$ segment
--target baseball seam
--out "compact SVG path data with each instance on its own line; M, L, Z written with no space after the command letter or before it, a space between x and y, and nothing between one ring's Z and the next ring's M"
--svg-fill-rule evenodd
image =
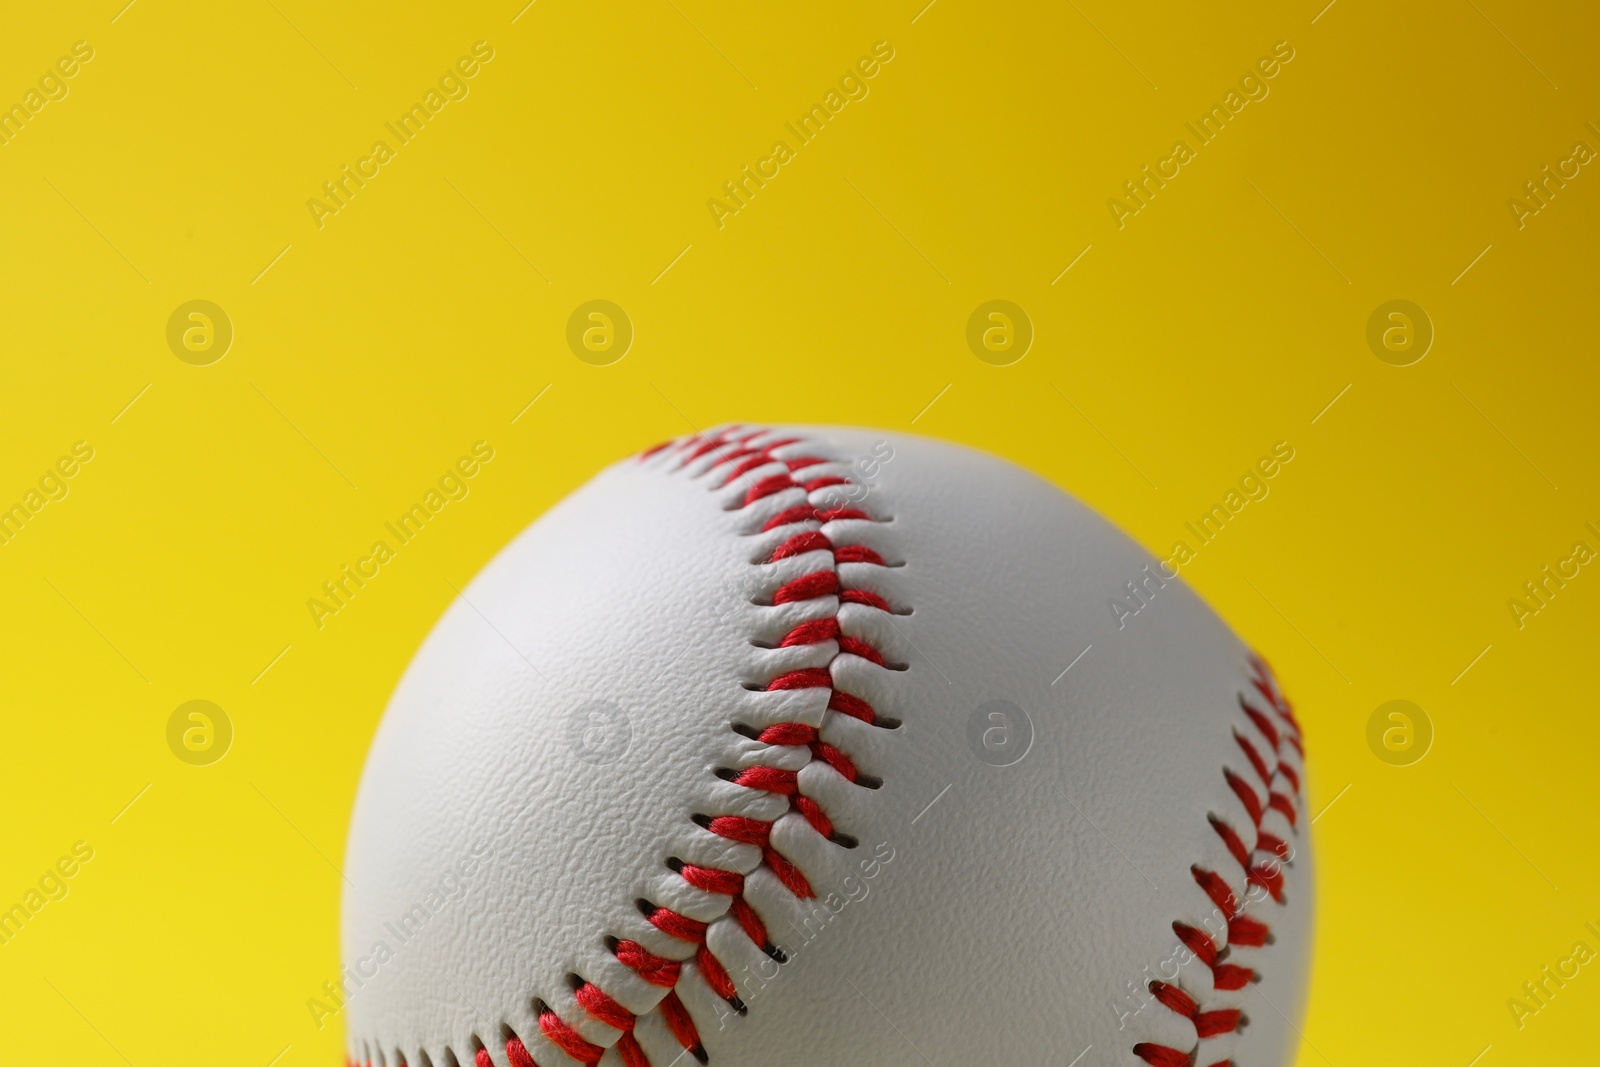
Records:
M773 648L835 644L825 666L785 670L756 688L766 692L825 688L829 694L821 725L785 721L760 729L736 722L729 727L746 738L774 748L808 748L809 764L824 763L852 785L876 789L882 781L861 771L848 753L821 739L828 716L845 715L888 730L900 725L839 686L830 669L839 656L853 655L882 667L901 670L866 640L844 632L839 615L847 603L882 612L910 614L871 590L851 587L839 570L842 563L894 567L853 532L842 539L830 523L883 522L857 506L820 506L815 498L860 487L840 461L794 451L812 443L801 437L772 437L772 430L735 427L666 442L640 455L639 461L663 459L696 481L712 478L711 490L725 490L744 479L745 493L729 511L744 512L762 501L772 514L747 534L787 533L755 567L826 551L828 562L769 590L769 606L834 599L830 612L798 623ZM792 815L834 845L853 849L856 839L837 828L819 802L801 792L800 770L759 764L715 770L724 782L788 799L789 811L771 821L738 814L694 814L699 829L760 850L760 862L747 871L711 868L664 856L665 866L696 890L728 899L721 914L705 920L641 899L636 904L649 925L688 952L678 956L656 954L636 940L607 936L604 942L615 959L660 993L652 1006L636 1013L582 975L570 974L571 998L588 1017L570 1023L540 998L533 1001L541 1035L579 1063L593 1066L613 1047L626 1067L651 1067L651 1060L634 1033L641 1019L654 1014L683 1050L705 1065L710 1056L676 987L696 975L738 1015L748 1012L724 963L711 948L707 936L715 925L731 923L761 951L781 965L787 958L769 937L763 918L745 897L746 880L759 869L769 872L798 900L816 896L804 873L772 843L774 826ZM1224 921L1217 935L1180 921L1171 925L1182 945L1211 971L1211 991L1240 991L1260 975L1232 958L1234 948L1259 948L1272 940L1269 924L1244 912L1264 896L1284 904L1284 869L1294 855L1287 837L1298 833L1302 783L1284 748L1304 760L1300 727L1264 662L1252 656L1250 684L1270 711L1263 712L1242 692L1238 703L1260 746L1237 728L1233 733L1250 771L1223 768L1223 777L1251 820L1254 842L1248 846L1233 825L1213 812L1208 820L1244 873L1245 901L1221 874L1196 864L1190 874ZM1239 1008L1202 1004L1205 993L1190 993L1174 982L1155 980L1147 988L1158 1003L1193 1023L1197 1040L1188 1050L1151 1042L1136 1043L1131 1050L1151 1067L1195 1067L1204 1041L1235 1032L1247 1021ZM540 1067L521 1037L502 1022L497 1038L511 1067ZM381 1048L368 1048L363 1059L349 1058L350 1067L408 1067L403 1049L390 1061ZM476 1033L472 1040L473 1067L497 1067L495 1057ZM462 1062L448 1045L443 1056L450 1067ZM1288 835L1273 833L1275 819L1287 825Z
M1251 902L1268 897L1279 907L1285 903L1285 867L1294 854L1288 837L1297 834L1302 792L1300 774L1285 758L1285 748L1292 749L1303 768L1304 751L1300 726L1264 661L1252 656L1250 682L1256 696L1271 710L1263 713L1244 692L1239 694L1240 707L1261 746L1251 742L1248 730L1234 729L1234 737L1250 769L1242 773L1225 766L1222 776L1250 819L1255 842L1248 846L1232 824L1213 812L1207 819L1243 872L1246 899L1241 901L1228 879L1214 870L1195 864L1190 873L1222 919L1222 943L1196 926L1177 921L1171 927L1185 948L1211 971L1211 992L1242 990L1260 977L1252 967L1232 960L1234 948L1260 948L1272 940L1270 924L1245 913ZM1248 1020L1240 1008L1203 1004L1204 993L1189 992L1175 982L1156 979L1146 987L1159 1004L1193 1023L1195 1045L1184 1050L1155 1042L1138 1042L1131 1050L1151 1067L1196 1067L1203 1041L1237 1032ZM1287 836L1272 832L1279 818L1289 831ZM1234 1062L1227 1057L1209 1067L1229 1067Z
M766 603L775 606L832 600L831 609L795 624L773 648L835 645L825 666L785 670L755 688L772 693L812 689L829 691L821 723L782 722L760 728L734 721L730 730L773 749L809 748L808 765L820 762L857 787L878 788L882 781L862 771L848 752L823 739L829 716L844 715L887 730L899 726L861 697L847 692L829 670L840 656L854 656L890 670L905 670L841 623L841 609L856 604L863 610L906 614L910 611L846 580L840 565L896 566L862 541L870 527L844 533L832 524L883 522L857 506L836 506L826 498L860 486L837 460L793 452L808 441L800 437L772 438L771 430L736 427L667 442L640 455L641 462L662 457L697 480L713 477L715 491L746 481L744 496L729 511L777 510L745 534L787 534L756 566L827 552L826 562L770 589ZM716 769L718 779L788 800L788 811L771 821L740 814L694 814L698 828L728 841L760 848L760 862L751 872L701 866L664 856L664 865L700 893L727 898L721 914L709 919L693 917L644 899L635 902L648 924L690 953L679 958L655 953L637 940L608 936L604 941L614 958L660 992L650 1009L636 1013L581 974L568 975L573 999L589 1018L570 1023L540 998L533 1001L542 1036L580 1064L594 1065L613 1047L626 1067L651 1067L651 1060L634 1033L641 1018L655 1013L682 1049L704 1065L710 1056L676 987L695 974L740 1016L748 1012L724 963L709 945L712 929L729 921L773 961L787 962L768 934L764 920L745 896L746 880L757 870L768 870L794 897L804 900L816 895L803 871L774 844L774 827L794 817L836 847L855 848L858 840L839 828L817 800L804 794L800 769L759 765ZM521 1036L501 1024L504 1058L513 1067L539 1067ZM480 1037L473 1035L474 1067L496 1067L495 1059ZM460 1063L453 1049L445 1048L446 1059ZM397 1050L395 1067L405 1064L404 1052ZM373 1067L370 1053L361 1067Z

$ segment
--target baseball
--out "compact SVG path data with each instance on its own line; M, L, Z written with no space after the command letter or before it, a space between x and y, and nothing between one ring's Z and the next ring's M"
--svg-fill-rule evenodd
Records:
M663 1067L695 1061L733 1067L1048 1065L1052 1067L1280 1067L1293 1061L1308 972L1312 882L1300 727L1270 671L1173 573L1075 499L1015 465L962 447L894 432L824 427L730 427L677 440L612 465L525 530L467 585L426 639L395 691L367 760L349 837L342 919L342 993L350 1061L360 1067Z

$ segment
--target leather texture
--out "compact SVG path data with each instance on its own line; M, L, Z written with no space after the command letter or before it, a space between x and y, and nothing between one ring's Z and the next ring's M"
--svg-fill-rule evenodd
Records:
M692 1062L658 1007L666 991L616 959L612 937L686 963L674 990L718 1067L809 1067L1028 1064L1141 1067L1140 1042L1193 1052L1192 1064L1274 1067L1292 1062L1310 951L1311 856L1290 712L1248 650L1179 579L1159 580L1153 558L1085 507L1033 474L973 450L894 432L810 427L719 431L613 465L530 526L489 563L439 621L397 687L367 759L349 837L342 922L349 1055L356 1064L471 1065L480 1048L504 1067L512 1034L540 1067L580 1063L541 1030L539 1013L550 1010L617 1065L624 1031L590 1015L573 993L586 980L638 1017L632 1034L654 1067ZM1245 989L1213 989L1213 970L1180 944L1174 922L1205 930L1225 949L1228 924L1194 870L1215 871L1245 914L1271 926L1271 944L1227 949L1222 959L1257 972ZM788 962L774 961L729 916L729 897L692 887L667 860L745 874L744 894ZM693 960L698 946L662 933L641 913L640 900L707 923L706 945L735 982L745 1015L716 994ZM733 815L772 823L771 843L816 893L802 901L763 860L762 848L711 833L694 817ZM1249 878L1212 817L1252 844L1261 832L1285 841L1280 902ZM729 782L729 773L758 765L798 770L798 794L815 799L837 831L830 841L795 810L795 798ZM776 723L811 723L861 771L854 784L803 745L769 745L748 735ZM774 605L774 591L820 569L883 599L891 611L829 595ZM828 689L763 690L775 677L825 668L835 687L873 705L878 726L828 708ZM825 550L765 563L777 545L808 529L873 551L886 563L836 562ZM1207 1012L1243 1009L1243 1025L1200 1040L1195 1021L1150 994L1153 979L1181 989ZM800 622L827 618L883 654L882 667L832 641L772 648ZM785 488L745 504L752 486L784 474L799 456L829 460L793 472L795 481L847 479L819 489ZM761 527L806 502L869 514ZM1225 769L1258 796L1287 795L1257 818ZM1112 598L1131 604L1130 580L1148 604L1119 625ZM1240 741L1287 770L1265 782ZM732 453L755 454L756 465L733 478ZM1277 744L1242 708L1267 715Z

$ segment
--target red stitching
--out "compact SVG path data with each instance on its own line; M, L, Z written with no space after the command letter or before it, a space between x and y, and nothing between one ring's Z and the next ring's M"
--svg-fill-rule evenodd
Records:
M840 605L850 602L887 612L894 610L881 594L851 587L839 569L842 564L887 566L881 554L864 545L837 545L817 527L793 533L769 554L769 563L818 551L830 552L832 565L786 581L770 595L773 606L834 598L834 613L795 625L776 647L812 646L834 641L838 655L853 655L883 667L886 658L871 642L842 632L837 613ZM827 473L799 481L796 472L831 462L815 456L781 458L772 453L799 441L789 438L756 446L763 432L733 427L711 436L699 436L653 448L644 459L673 449L684 466L709 456L708 472L733 464L725 484L774 462L782 463L786 471L759 477L744 490L742 508L794 490L807 494L851 484L849 477ZM674 989L685 973L680 962L656 956L634 941L608 940L615 957L651 984L670 990L656 1007L679 1043L703 1064L708 1057L694 1024ZM705 942L709 924L642 900L639 909L657 930L695 947L694 965L708 986L741 1014L747 1010L726 967ZM693 820L705 830L729 840L761 847L763 865L791 892L802 899L816 895L801 870L771 844L773 822L741 816L696 814ZM729 896L728 912L751 941L780 963L787 958L771 941L765 923L743 895L746 877L738 872L696 866L671 858L666 864L696 889ZM801 794L798 770L761 765L717 771L732 784L789 798L790 807L824 838L838 840L832 818L814 798ZM828 709L872 724L886 725L866 699L836 689L829 667L807 667L782 672L762 685L763 691L829 689ZM753 736L760 742L775 747L808 746L812 759L829 765L849 782L868 785L850 755L820 739L817 726L792 722L769 725ZM649 1067L649 1059L633 1034L634 1016L592 983L582 981L574 998L592 1018L624 1032L616 1045L626 1067ZM813 505L809 499L781 508L760 528L765 532L803 523L824 525L849 520L876 521L857 507ZM604 1052L541 1003L540 1031L580 1063L595 1063Z
M831 550L833 546L830 540L819 531L807 531L791 537L778 546L769 557L768 562L775 562L782 559L812 551L827 549Z
M675 868L690 884L705 891L732 896L742 893L744 876L738 873L682 864Z
M653 955L636 942L624 940L612 945L612 951L618 960L638 973L646 982L671 989L679 981L681 967L680 962Z
M539 1067L528 1052L520 1038L513 1036L507 1040L505 1046L507 1057L513 1067Z
M658 1009L681 1046L688 1050L693 1057L704 1066L708 1061L708 1057L693 1022L675 991L669 991L659 1004Z
M1260 828L1268 811L1278 811L1295 829L1298 817L1299 777L1292 767L1278 757L1286 745L1303 757L1299 726L1287 701L1277 689L1263 660L1252 659L1250 685L1272 710L1274 718L1256 708L1241 693L1240 708L1271 748L1266 754L1236 728L1234 738L1266 794L1266 800L1243 776L1224 766L1224 780L1250 817L1254 843L1247 845L1244 835L1214 813L1207 818L1245 874L1246 886L1257 886L1280 905L1284 900L1285 864L1291 851L1285 840ZM1225 878L1196 864L1190 870L1197 885L1217 907L1227 924L1226 948L1220 948L1210 936L1195 927L1176 921L1172 926L1181 943L1212 972L1211 989L1236 992L1257 979L1257 972L1243 964L1223 960L1235 948L1259 948L1272 940L1268 923L1240 912L1241 903ZM1197 1042L1189 1051L1151 1042L1136 1043L1131 1050L1151 1067L1194 1067L1201 1040L1236 1030L1248 1020L1238 1008L1205 1009L1193 995L1173 984L1155 980L1148 988L1158 1003L1191 1021ZM1273 789L1280 778L1290 785L1290 794ZM1211 1067L1232 1067L1229 1060Z
M622 1034L616 1045L625 1067L650 1067L648 1058L632 1032Z
M774 592L772 599L774 606L803 600L815 599L836 594L840 589L838 574L831 569L812 573L790 581Z
M683 916L664 907L656 907L645 918L664 934L691 943L699 943L703 941L709 924ZM768 824L759 824L764 827Z
M631 1031L634 1025L635 1017L608 995L592 984L586 982L575 991L575 998L590 1015L620 1030Z
M586 1040L573 1028L547 1007L539 1013L538 1024L542 1033L574 1059L585 1064L596 1064L604 1054L605 1049Z

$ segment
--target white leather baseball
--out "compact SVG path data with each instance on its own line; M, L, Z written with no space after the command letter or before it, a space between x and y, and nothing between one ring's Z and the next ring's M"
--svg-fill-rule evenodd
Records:
M1280 1067L1293 1059L1309 954L1311 876L1298 726L1268 672L1206 606L1127 538L1056 488L1004 461L929 439L850 428L731 429L675 442L612 466L538 520L489 563L434 627L394 694L366 764L349 841L342 917L349 1058L385 1067L719 1064L724 1067L975 1064ZM1107 606L1138 593L1146 605L1132 618Z

